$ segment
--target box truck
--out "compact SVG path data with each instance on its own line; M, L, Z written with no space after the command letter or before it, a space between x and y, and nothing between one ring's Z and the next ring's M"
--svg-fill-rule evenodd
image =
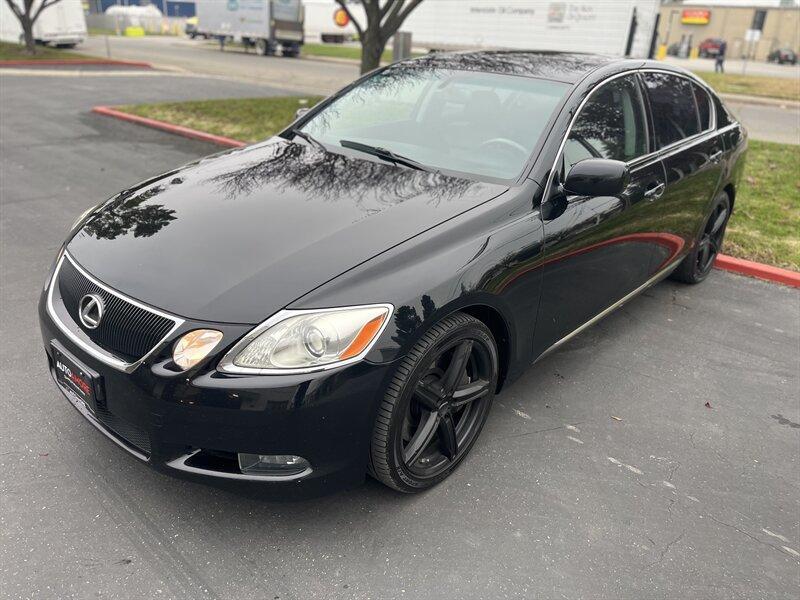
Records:
M483 49L525 49L598 53L641 58L650 56L655 46L660 0L591 0L575 1L523 0L427 0L420 4L401 26L401 30L412 33L412 42L415 47L440 50ZM335 17L339 5L333 0L304 0L307 38L315 40L347 39L357 33L351 22L337 23ZM352 2L347 5L356 20L364 24L364 12L360 3Z
M81 0L63 0L44 9L34 24L33 30L34 38L37 43L63 47L73 47L83 41L87 35L86 21ZM14 43L24 43L23 32L20 23L5 0L0 3L0 41ZM21 7L24 0L11 0Z
M196 0L197 34L202 36L239 41L249 46L254 46L262 55L273 55L280 48L283 56L298 56L304 40L304 12L301 0Z

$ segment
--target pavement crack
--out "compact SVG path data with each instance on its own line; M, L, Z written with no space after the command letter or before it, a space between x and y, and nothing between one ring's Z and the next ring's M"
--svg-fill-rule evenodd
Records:
M661 563L672 546L680 542L685 535L685 530L679 536L670 542L667 543L661 551L657 560L650 564L645 567L646 570L652 567Z
M726 523L716 518L712 515L708 515L711 520L725 527L732 529L737 532L743 535L760 544L771 548L781 553L789 555L791 554L787 552L778 547L768 543L761 540L755 536L739 528L734 525Z

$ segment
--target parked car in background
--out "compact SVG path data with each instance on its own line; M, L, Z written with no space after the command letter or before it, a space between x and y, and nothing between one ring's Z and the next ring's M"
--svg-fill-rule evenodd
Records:
M780 64L787 64L796 65L798 62L798 56L796 52L789 48L781 48L770 52L767 58L767 62L774 62Z
M256 481L266 485L335 487L360 481L366 472L397 491L419 492L446 478L469 453L482 430L495 395L536 361L666 276L697 284L710 274L736 201L747 145L747 134L709 87L690 72L659 62L554 52L498 51L427 55L376 70L320 103L272 139L180 167L126 190L86 212L74 224L47 277L38 311L51 374L62 393L95 427L138 459L168 472L215 479Z
M716 57L720 50L720 48L723 42L722 38L705 38L698 46L698 53L701 58L711 58Z
M198 19L196 16L194 17L187 18L184 31L186 35L193 39L198 36Z

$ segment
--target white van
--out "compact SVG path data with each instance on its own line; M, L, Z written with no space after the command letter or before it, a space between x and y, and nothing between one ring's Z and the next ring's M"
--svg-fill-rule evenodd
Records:
M44 9L34 24L33 34L36 42L62 47L72 47L82 42L87 36L87 29L85 16L81 0L63 0ZM0 41L12 43L18 43L23 41L23 33L20 23L5 0L0 3ZM22 0L11 0L18 5L22 6Z

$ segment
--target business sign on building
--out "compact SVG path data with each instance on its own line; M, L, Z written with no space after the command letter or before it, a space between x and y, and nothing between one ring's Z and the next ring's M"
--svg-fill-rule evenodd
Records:
M711 11L703 9L684 9L681 14L681 24L700 25L707 25L710 21Z

